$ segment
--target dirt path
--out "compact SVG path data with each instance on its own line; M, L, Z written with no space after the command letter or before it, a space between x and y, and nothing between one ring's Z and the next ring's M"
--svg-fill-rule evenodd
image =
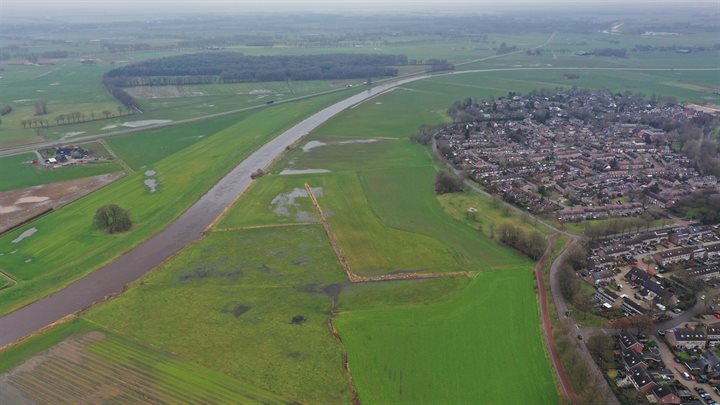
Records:
M373 276L364 276L354 273L351 269L344 253L332 230L330 225L309 184L305 183L304 187L317 211L320 218L320 222L325 230L331 245L347 276L348 280L353 283L377 282L403 280L426 279L463 276L471 278L474 277L474 273L470 272L425 273L402 273L388 274Z
M548 299L543 276L543 268L545 263L551 256L555 248L557 239L557 234L553 234L548 240L548 246L544 254L536 265L535 272L540 302L540 309L544 333L552 362L556 371L559 381L565 397L571 402L575 401L576 396L573 388L562 364L554 338L553 329L548 306Z
M298 223L275 224L258 225L250 226L239 227L221 228L213 229L212 232L231 232L248 230L268 228L290 227L299 226L315 225L322 224L319 222L296 222Z

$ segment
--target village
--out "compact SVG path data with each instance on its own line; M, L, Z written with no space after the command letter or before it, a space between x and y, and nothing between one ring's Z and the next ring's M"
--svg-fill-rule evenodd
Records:
M715 175L699 173L696 163L686 155L677 151L688 134L678 134L678 129L688 131L689 124L700 125L714 119L712 115L668 101L660 102L603 91L577 91L569 92L533 93L527 96L513 95L492 101L475 103L469 102L454 107L455 124L446 126L436 134L435 141L440 152L473 180L513 204L564 223L620 217L637 216L647 211L656 218L682 198L701 190L717 190L719 180ZM669 132L658 127L675 128Z
M587 347L617 396L629 403L718 404L720 397L720 225L712 221L690 221L679 218L673 210L677 203L701 193L718 194L718 177L702 169L697 159L683 152L683 143L703 130L699 128L718 119L690 106L679 105L670 100L647 100L627 94L616 94L606 91L571 90L554 92L533 92L524 96L513 94L492 101L476 102L469 99L454 103L449 112L455 121L436 132L433 141L438 151L471 180L502 199L563 228L569 223L594 224L624 220L627 226L590 234L587 224L580 254L582 265L573 268L567 276L579 280L583 298L573 304L572 312L590 314L606 324L586 340Z

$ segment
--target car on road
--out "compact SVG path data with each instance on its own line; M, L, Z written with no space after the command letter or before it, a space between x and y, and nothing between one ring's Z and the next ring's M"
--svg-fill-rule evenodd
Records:
M583 336L580 334L578 334L577 337L578 340L583 340Z
M677 314L680 314L682 311L682 309L678 308L676 308L671 311Z

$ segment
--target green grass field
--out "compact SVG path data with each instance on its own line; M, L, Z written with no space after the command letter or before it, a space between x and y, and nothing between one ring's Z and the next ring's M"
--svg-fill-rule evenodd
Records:
M118 298L91 310L85 317L116 332L296 401L308 403L347 403L349 398L347 381L342 370L340 346L335 342L327 326L331 302L329 286L336 288L344 281L344 275L319 224L299 227L257 229L235 232L214 232L146 277L140 284ZM291 321L297 315L307 319L297 325Z
M5 313L47 294L96 269L157 232L173 220L242 159L266 141L309 114L345 96L344 94L333 94L289 104L274 106L247 117L241 116L236 123L152 165L159 183L157 192L151 193L143 183L145 173L138 173L126 177L17 231L9 233L0 239L0 253L17 252L0 256L0 267L18 279L18 285L0 291L0 313ZM107 235L93 228L92 217L97 208L108 203L118 204L129 211L134 223L133 229L125 234ZM16 245L10 242L30 226L38 228L38 233ZM55 231L62 228L61 234Z
M23 188L86 177L121 171L123 170L119 164L112 162L93 162L81 165L54 169L48 168L41 164L34 165L30 163L33 159L37 159L37 155L33 153L15 155L0 158L0 192L19 188Z
M551 368L546 356L539 327L533 277L530 267L519 267L515 269L483 272L458 296L442 303L342 312L338 318L337 325L348 348L350 365L362 402L372 404L395 403L433 404L444 403L522 404L527 403L555 404L558 400Z
M10 385L20 389L31 399L74 402L80 398L94 398L98 395L106 401L126 401L135 402L141 400L159 402L191 401L205 403L290 403L287 399L210 369L119 336L82 319L78 319L62 325L45 334L41 335L8 350L0 357L0 372L9 371L25 359L34 356L34 367L30 370L19 370L10 375ZM128 383L132 384L133 390L122 390ZM64 346L56 346L62 342Z

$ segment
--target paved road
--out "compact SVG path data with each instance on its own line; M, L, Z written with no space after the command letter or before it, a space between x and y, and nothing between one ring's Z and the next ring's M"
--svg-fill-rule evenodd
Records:
M55 140L0 149L0 156L14 155L65 144L69 142L78 143L139 132L170 126L181 125L220 116L267 107L266 105L258 105L241 109L212 114L173 122L98 134L76 137L64 140ZM648 68L626 67L520 67L465 70L431 74L411 74L400 82L406 83L431 77L478 73L517 71L528 71L567 70L574 71L578 70L589 71L720 71L720 68ZM276 104L289 102L342 90L338 89L329 91L277 102ZM498 58L512 54L496 55L462 63L475 63ZM388 85L396 86L392 83L398 83L397 80L379 82L378 88Z
M122 292L126 285L152 269L193 241L197 240L221 213L234 202L251 183L250 174L258 169L267 167L291 145L320 125L343 110L397 86L428 77L419 76L380 85L341 101L307 118L261 147L237 166L167 228L111 263L53 294L0 318L0 347L10 344L42 329L67 316L82 310L107 297Z
M682 371L687 371L684 365L676 363L674 360L674 356L672 352L666 344L658 339L654 336L650 336L651 340L655 341L660 351L661 357L666 367L671 370L675 376L675 379L693 391L693 395L698 393L694 390L697 388L702 388L710 394L713 400L720 401L720 397L712 388L708 383L699 383L695 380L687 380L682 376Z

